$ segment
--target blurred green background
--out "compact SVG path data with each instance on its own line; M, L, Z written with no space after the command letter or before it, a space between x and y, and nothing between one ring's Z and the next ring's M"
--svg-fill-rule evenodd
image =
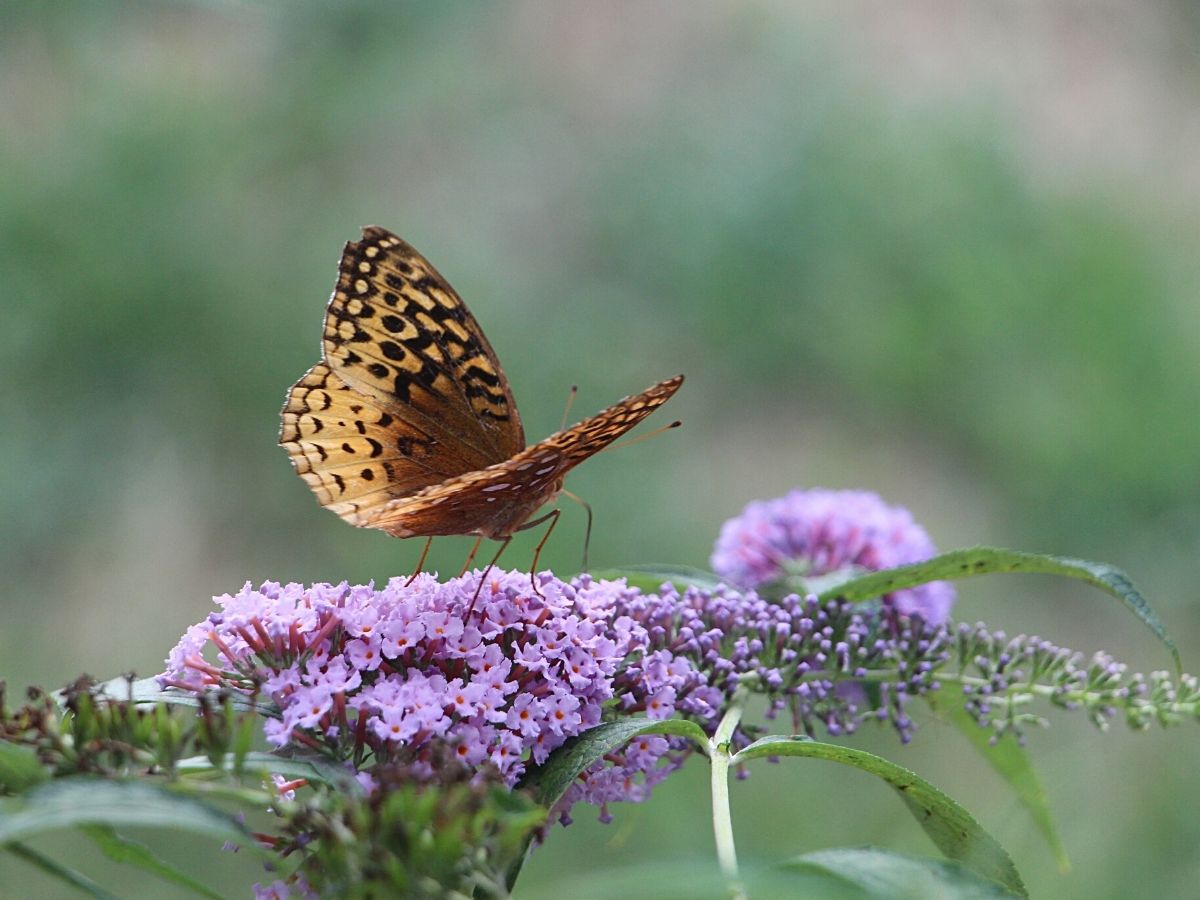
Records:
M319 507L275 444L284 390L317 360L321 319L341 245L369 222L391 227L422 250L470 303L503 361L533 441L555 430L571 383L579 417L677 371L689 379L658 422L681 417L685 428L590 461L569 482L596 510L592 565L667 562L704 566L719 524L748 501L802 486L871 488L910 508L943 548L988 543L1104 560L1124 567L1158 607L1193 670L1200 666L1196 587L1200 533L1200 271L1198 267L1200 23L1190 3L1041 4L527 3L6 3L0 11L0 349L9 381L0 394L5 449L0 474L0 672L16 695L30 682L58 686L79 672L152 674L183 629L209 612L209 598L254 580L366 580L409 571L421 545L350 527ZM1077 868L1061 875L1011 795L950 729L928 721L909 748L870 728L858 742L915 769L967 805L1012 852L1036 897L1193 896L1200 873L1200 746L1195 729L1102 735L1065 713L1029 741ZM836 766L800 762L760 769L733 793L741 851L749 865L821 847L870 843L929 854L934 850L886 788ZM521 883L528 896L571 895L575 879L611 865L711 857L704 770L694 765L604 827L585 808L535 856ZM1168 664L1144 630L1100 593L1050 580L1009 576L962 584L957 615L1086 650L1108 649L1143 671ZM260 875L252 860L180 840L167 848L235 896ZM566 574L578 566L584 516L570 504L542 561ZM147 881L94 860L66 835L40 847L69 851L121 893L146 895ZM54 897L54 888L12 857L0 858L0 895ZM470 540L437 541L428 567L456 573ZM536 534L507 551L509 565L527 566Z

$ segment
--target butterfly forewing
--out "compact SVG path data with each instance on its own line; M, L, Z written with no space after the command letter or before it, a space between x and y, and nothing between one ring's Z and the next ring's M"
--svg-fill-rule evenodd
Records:
M467 473L407 497L396 499L377 509L365 524L399 536L450 534L476 534L499 539L514 533L540 506L554 497L562 487L563 478L573 467L611 444L668 400L682 384L683 376L677 376L622 400L599 413L520 452L512 458L479 471Z
M339 268L338 281L327 309L323 341L325 360L333 372L350 387L375 399L384 409L439 439L441 454L458 458L454 466L459 473L479 469L512 456L524 447L523 431L515 402L495 354L473 316L447 282L415 249L383 228L365 227L362 240L346 244Z

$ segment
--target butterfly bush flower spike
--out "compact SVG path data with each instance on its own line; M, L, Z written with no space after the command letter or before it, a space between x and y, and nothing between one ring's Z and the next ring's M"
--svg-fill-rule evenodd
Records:
M710 592L693 586L682 594L666 584L658 594L643 594L629 588L620 594L616 610L643 625L649 637L648 652L618 675L617 690L624 709L655 718L654 703L667 702L673 714L684 714L710 729L749 675L755 691L769 698L768 719L787 712L794 733L842 735L854 732L863 720L889 721L904 742L910 740L914 726L904 710L909 699L940 688L932 672L949 658L949 639L943 626L931 626L919 618L885 616L838 601L824 602L791 594L775 602L723 586ZM870 674L878 689L878 700L870 706L861 691L841 690ZM755 728L747 727L734 736L734 746L743 746L753 740Z
M907 711L911 700L953 686L971 717L997 737L1042 721L1028 707L1038 697L1069 709L1081 708L1100 726L1121 710L1134 727L1200 716L1200 690L1194 678L1175 685L1164 675L1130 676L1104 656L1088 660L1036 638L1015 637L942 622L953 597L945 584L898 592L883 607L749 589L663 586L655 593L582 575L567 583L542 572L535 591L526 572L476 572L441 583L428 574L391 580L384 586L268 584L216 598L217 611L187 631L168 658L162 683L200 692L219 687L270 700L279 711L263 726L267 740L282 750L315 751L342 762L375 801L398 766L407 782L438 785L453 771L514 786L567 741L605 722L636 716L656 721L685 716L712 736L720 719L746 687L764 698L766 720L786 719L791 734L846 736L870 720L887 724L907 743L917 728ZM732 581L758 583L848 569L880 569L932 555L932 543L905 511L886 506L872 493L813 491L752 505L722 530L713 565ZM642 801L697 749L687 737L647 734L607 753L573 779L549 815L567 825L576 802L598 806L604 822L614 801ZM739 749L765 733L765 723L744 718L730 740ZM300 782L280 782L281 797Z
M649 640L645 629L631 617L615 613L618 598L630 590L615 582L565 583L546 575L539 576L541 597L531 591L527 573L493 572L481 590L474 616L463 617L479 586L479 572L441 583L428 575L393 579L385 586L268 584L215 598L220 609L189 630L168 657L163 683L198 691L218 685L252 695L265 694L281 711L265 725L265 736L277 747L293 744L319 749L364 768L374 762L401 762L432 779L438 756L447 746L465 766L493 765L508 786L514 786L529 764L540 764L564 741L600 723L605 705L615 701L616 680L629 659L642 657ZM595 781L557 810L565 817L574 798L602 805L614 800L640 799L671 765L665 742L648 739L595 766ZM653 657L637 702L657 719L691 707L679 697L680 689L692 676L691 664L668 655Z
M739 516L724 522L710 561L714 571L730 583L744 589L753 589L794 576L807 578L856 569L874 571L922 561L936 555L936 548L928 535L905 508L887 505L875 492L815 489L795 490L782 497L748 504ZM946 582L934 582L891 594L886 599L904 614L919 614L929 623L945 622L955 598L954 588Z

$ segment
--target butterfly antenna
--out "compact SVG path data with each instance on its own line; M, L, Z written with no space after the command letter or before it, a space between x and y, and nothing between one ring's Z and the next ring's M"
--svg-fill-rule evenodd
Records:
M593 521L593 512L591 506L579 496L568 490L563 489L561 493L570 499L579 504L585 509L587 516L582 562L580 572L586 572L588 568L588 553Z
M411 585L416 578L421 572L434 537L428 537L415 569L405 583L405 587Z
M568 393L568 397L565 405L560 424L559 431L565 430L567 424L569 412L573 405L578 391L578 385L572 385Z
M464 621L470 618L477 600L488 575L512 539L511 535L504 539L496 553L485 569L480 577L477 587L470 604L464 617Z
M642 435L608 445L602 450L611 450L621 447L626 447L656 436L666 431L679 427L683 424L681 420L676 420L668 424L659 427Z

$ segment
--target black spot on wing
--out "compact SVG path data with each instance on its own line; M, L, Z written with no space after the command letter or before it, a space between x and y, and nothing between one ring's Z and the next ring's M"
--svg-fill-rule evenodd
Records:
M395 315L389 314L382 317L380 321L384 328L390 332L396 334L403 332L405 329L405 323L403 319Z
M482 368L476 365L471 365L466 368L464 373L467 377L481 381L491 387L495 388L500 386L500 379L496 372Z

